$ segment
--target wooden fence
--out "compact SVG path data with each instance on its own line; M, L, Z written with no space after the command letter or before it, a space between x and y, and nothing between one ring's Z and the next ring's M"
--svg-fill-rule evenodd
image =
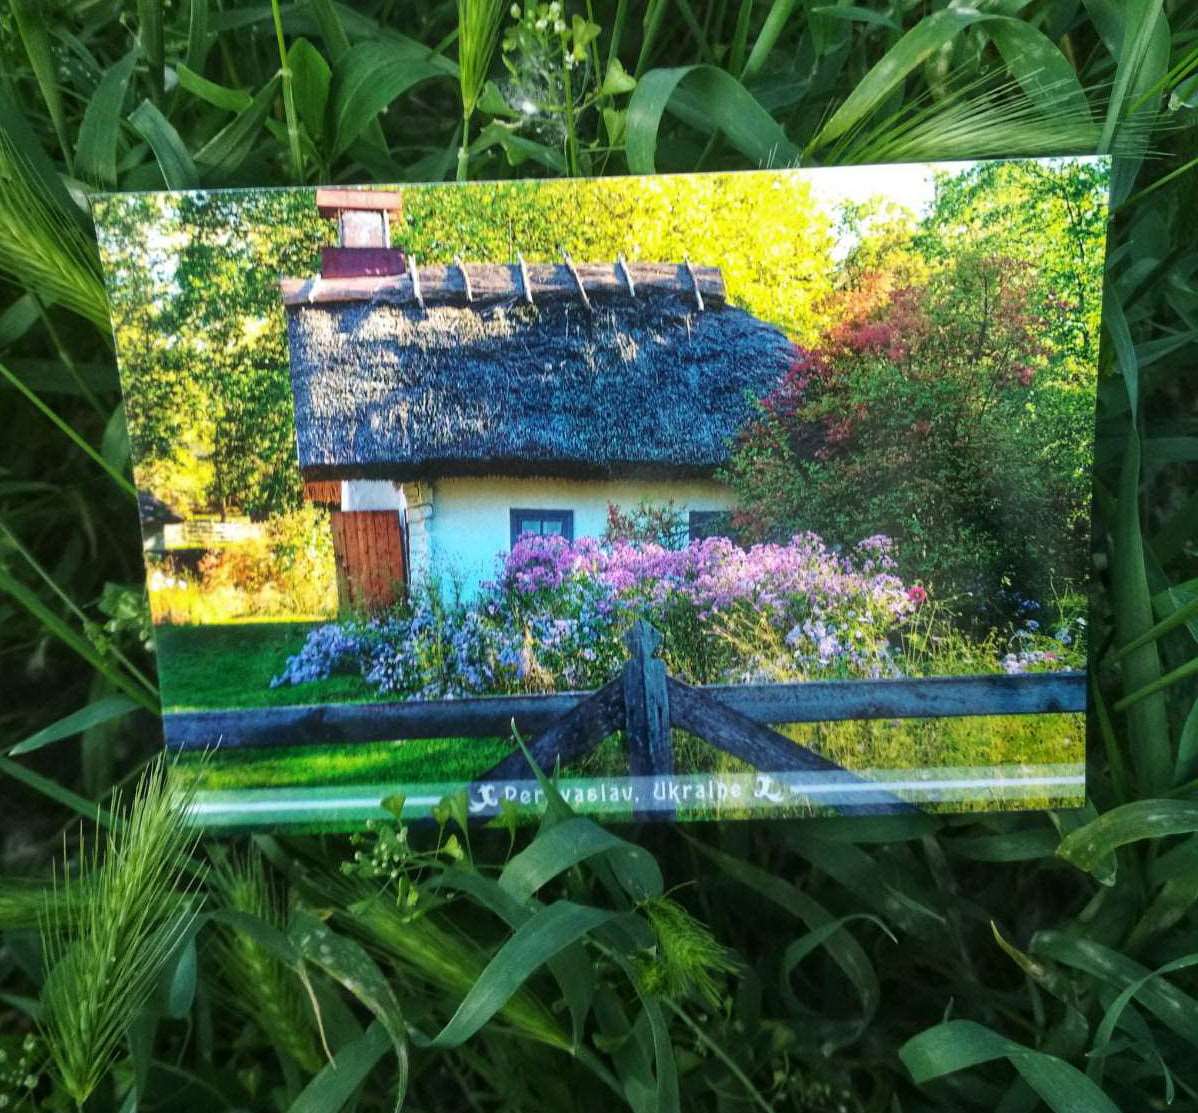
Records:
M632 777L667 777L673 775L672 728L692 734L764 772L838 771L845 778L856 779L833 762L773 730L769 724L878 719L934 718L1081 712L1086 708L1085 674L1076 672L886 680L817 681L797 683L692 686L669 676L657 655L661 636L649 623L637 622L626 639L631 655L620 676L596 691L422 702L312 705L219 711L172 712L164 716L168 745L181 750L367 742L391 739L507 736L513 728L532 740L528 751L542 770L576 761L616 731L624 731ZM474 785L531 778L531 769L519 749L475 779ZM907 810L911 807L879 786L875 804L854 807L854 812Z

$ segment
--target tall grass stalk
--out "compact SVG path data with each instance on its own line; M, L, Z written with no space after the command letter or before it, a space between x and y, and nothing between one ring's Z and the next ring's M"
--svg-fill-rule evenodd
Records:
M458 20L459 76L462 116L462 131L457 163L457 181L468 180L470 129L471 121L482 93L498 42L500 24L506 5L502 0L457 0Z
M323 1064L316 1041L311 1009L298 976L254 937L242 931L221 926L215 952L225 986L222 1000L262 1030L271 1043L304 1070L314 1074ZM226 909L252 917L280 931L286 930L288 912L286 894L269 878L261 855L256 847L243 855L220 853L211 872L211 885L220 904Z
M18 286L36 291L43 298L78 313L106 334L110 331L107 301L96 243L85 237L77 222L40 189L32 169L4 133L0 130L0 271Z
M160 759L145 773L134 792L122 823L101 839L95 838L74 867L68 858L41 919L40 931L48 972L41 994L43 1037L60 1082L80 1108L101 1082L129 1029L150 996L197 914L196 879L183 874L198 835L184 818L185 801L169 783L166 763ZM114 810L120 810L119 794L114 800Z

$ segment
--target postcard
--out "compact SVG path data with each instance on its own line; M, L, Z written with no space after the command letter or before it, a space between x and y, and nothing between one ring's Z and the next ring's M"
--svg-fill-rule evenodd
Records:
M449 800L479 819L533 816L557 790L575 810L610 820L796 818L810 815L1078 806L1084 799L1089 510L1109 160L1057 158L599 179L115 194L94 201L133 450L168 747L195 790L195 816L210 827L351 828L373 817L425 817Z

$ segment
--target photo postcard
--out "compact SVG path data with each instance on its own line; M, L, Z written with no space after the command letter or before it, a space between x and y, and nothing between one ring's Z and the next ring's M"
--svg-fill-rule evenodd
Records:
M1089 511L1109 160L1055 158L577 180L113 194L94 201L133 451L168 748L206 826L346 829L389 814L423 818L452 796L478 819L533 815L545 807L547 777L576 811L615 821L1071 807L1084 802Z

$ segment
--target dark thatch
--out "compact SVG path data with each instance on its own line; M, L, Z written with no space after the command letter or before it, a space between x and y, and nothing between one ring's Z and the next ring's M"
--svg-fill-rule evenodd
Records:
M680 289L640 293L592 291L588 308L578 296L539 300L531 307L519 299L488 305L399 303L381 299L287 304L300 466L308 479L389 477L398 480L457 475L706 475L726 460L731 439L752 412L753 402L776 384L792 360L793 346L779 330L719 300L699 311L693 293Z

